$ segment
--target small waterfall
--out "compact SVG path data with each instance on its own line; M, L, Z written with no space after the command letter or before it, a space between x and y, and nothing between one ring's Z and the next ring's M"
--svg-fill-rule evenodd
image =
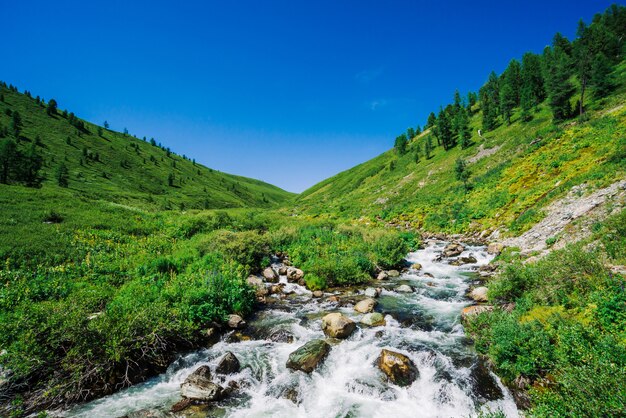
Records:
M500 381L481 364L464 334L460 319L461 309L470 303L465 297L474 269L492 260L483 247L467 246L462 256L473 256L477 263L455 266L440 258L445 242L435 242L421 250L408 254L407 262L421 264L421 270L410 269L399 277L381 282L382 291L375 310L386 315L386 326L373 328L360 327L347 339L335 344L321 366L309 375L287 369L285 365L290 353L311 339L324 338L321 328L321 318L326 312L339 311L358 322L361 316L350 306L341 307L324 299L312 299L309 290L290 282L286 288L291 294L285 302L286 306L278 306L261 311L249 322L259 338L245 341L234 341L226 336L211 348L197 351L180 357L160 376L110 396L77 407L61 415L69 417L121 417L140 410L153 410L152 416L171 416L168 412L172 405L180 400L180 385L188 375L201 365L208 365L213 371L224 352L231 351L238 357L243 367L238 374L227 376L215 375L216 382L224 386L231 381L238 382L239 389L228 398L211 407L204 416L251 417L460 417L476 416L481 411L502 411L507 417L517 417L518 413L513 399ZM407 355L419 368L419 377L412 385L403 388L386 382L374 363L384 347ZM293 335L293 343L273 342L265 338L279 329ZM394 290L401 284L407 284L416 291L402 294Z

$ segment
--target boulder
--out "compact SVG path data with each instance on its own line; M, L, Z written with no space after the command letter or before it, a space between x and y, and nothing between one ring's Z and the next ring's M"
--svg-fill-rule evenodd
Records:
M395 278L400 276L400 274L398 270L391 270L387 271L388 276L392 278Z
M274 282L278 281L278 276L272 267L268 267L263 270L262 274L265 279L270 282Z
M465 257L459 257L458 262L460 264L474 264L478 261L477 260L474 256L469 256Z
M422 265L419 263L415 263L410 267L415 270L420 270L422 269Z
M322 292L324 291L318 290L312 292L312 296L315 298L319 298L323 297L324 293Z
M488 245L487 249L487 253L497 255L501 253L505 246L501 243L495 242L493 242Z
M350 319L340 313L330 313L322 318L322 329L327 336L334 338L338 338L343 339L348 337L356 328L356 324Z
M413 362L405 355L385 349L383 349L378 360L378 366L383 373L395 384L402 386L407 386L414 382L419 375L419 371Z
M252 275L248 277L247 281L248 285L249 285L256 288L260 288L264 286L263 280L260 278Z
M303 279L304 273L303 271L294 267L290 267L287 269L287 273L286 275L288 280L292 282L297 282L302 279Z
M229 328L236 329L240 329L245 328L246 324L246 323L241 316L234 314L230 314L232 315L229 315L227 324Z
M218 364L216 368L216 373L227 375L236 373L240 371L241 366L239 361L237 357L233 353L229 351L222 358Z
M287 274L287 267L285 266L281 266L280 268L279 266L278 274L282 276L283 276Z
M395 288L395 291L401 293L412 293L413 291L413 289L408 285L404 284Z
M444 247L444 249L442 253L444 257L455 257L461 254L464 250L464 248L461 244L457 243L450 243Z
M483 286L475 288L470 292L469 297L478 302L485 302L488 300L487 296L488 288Z
M385 326L386 322L383 315L380 313L376 312L372 312L365 315L361 318L360 323L361 323L368 326L374 327L381 326Z
M201 366L186 378L181 387L182 395L183 397L199 401L213 401L221 399L223 392L223 388L210 380L210 370L208 366Z
M354 306L355 311L359 312L360 313L367 313L372 312L373 309L376 304L375 300L371 298L367 298L360 301Z
M269 340L273 342L280 343L292 343L294 339L294 336L289 332L285 330L279 330L272 332L269 337Z
M375 298L379 296L381 292L381 289L379 288L368 287L364 292L365 295L371 298Z
M286 366L293 370L299 370L308 373L312 372L327 355L330 350L330 345L323 340L317 339L308 342L290 354Z
M389 277L387 273L388 272L382 271L378 274L377 279L378 280L385 280L389 278Z
M485 312L491 311L493 310L493 306L485 305L472 305L474 306L469 306L463 309L461 314L463 320L467 320L471 317L479 314Z

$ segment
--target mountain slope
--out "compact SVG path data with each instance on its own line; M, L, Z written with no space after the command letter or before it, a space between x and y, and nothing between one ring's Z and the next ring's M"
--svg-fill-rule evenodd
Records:
M21 125L17 147L24 152L35 142L35 152L43 158L42 176L44 188L57 188L56 172L63 163L69 170L68 188L84 197L163 209L186 208L269 207L286 201L293 195L277 187L258 180L222 173L203 166L185 157L178 156L167 149L135 137L99 127L60 110L50 113L47 105L38 99L32 98L29 93L22 94L12 87L0 86L0 137L3 132L6 140L15 140L16 136L13 128L14 112L18 112Z
M520 108L513 112L510 125L503 122L495 130L479 135L482 117L480 102L472 108L473 114L470 119L471 145L463 150L459 145L446 151L441 147L436 146L429 160L422 154L419 163L415 159L415 151L422 149L428 137L436 145L437 138L429 129L409 141L406 153L402 155L394 149L326 180L303 192L296 200L296 210L313 215L350 218L364 218L369 221L378 220L420 228L431 231L462 232L499 231L506 234L516 235L526 230L543 216L541 209L556 198L565 195L572 187L587 182L590 190L607 185L626 176L626 107L626 64L622 61L613 71L613 79L617 81L611 94L605 98L598 98L592 91L585 119L574 119L558 124L554 123L546 100L538 106L530 122L522 121ZM456 176L455 167L457 159L463 160L470 175L467 189Z

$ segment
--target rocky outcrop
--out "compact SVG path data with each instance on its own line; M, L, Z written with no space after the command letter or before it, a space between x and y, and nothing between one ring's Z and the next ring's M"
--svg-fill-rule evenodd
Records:
M390 277L389 276L386 271L382 271L378 274L377 279L378 280L386 280Z
M372 312L375 305L376 305L376 301L375 300L371 298L367 298L358 302L354 307L355 311L356 311L360 313L367 313Z
M289 331L283 330L277 330L270 334L269 339L271 341L279 343L292 343L294 339L294 336Z
M350 319L340 313L330 313L323 317L322 322L322 329L328 337L343 339L349 337L356 328L356 324Z
M422 269L422 265L419 263L414 263L411 267L411 269L417 270L421 270Z
M317 339L308 342L290 354L286 366L293 370L299 370L308 373L312 372L325 357L326 357L330 350L330 345L323 340Z
M387 273L388 277L395 278L400 276L400 274L398 270L388 270Z
M221 399L224 393L224 389L211 381L211 376L209 366L201 366L186 378L181 387L182 396L189 399L206 402L213 401Z
M361 318L360 323L372 327L383 326L387 325L383 315L380 313L376 312L372 312L365 315Z
M444 248L442 253L443 257L448 257L446 258L459 256L464 250L464 246L458 243L451 243L447 245Z
M247 278L247 283L252 287L259 288L264 286L263 280L260 278L252 275Z
M390 350L383 349L378 360L378 366L383 373L395 384L402 386L407 386L413 383L419 375L419 371L413 362L406 356L400 353L394 352Z
M312 292L312 296L315 298L319 298L323 297L324 293L322 292L324 291L318 290Z
M216 373L227 375L237 373L240 371L241 366L239 361L237 357L233 353L229 351L222 358L218 364L216 368Z

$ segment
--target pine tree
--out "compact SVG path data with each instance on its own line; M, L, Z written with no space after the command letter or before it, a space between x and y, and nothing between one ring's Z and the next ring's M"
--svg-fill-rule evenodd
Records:
M522 84L520 94L520 105L521 105L523 94L526 94L527 106L530 102L530 108L535 107L535 108L544 100L546 96L544 84L544 79L542 71L541 56L531 53L524 53L522 60L521 80Z
M421 152L421 146L418 142L418 144L416 144L414 151L414 157L415 163L419 163L420 162Z
M462 181L465 189L469 191L469 181L470 173L468 169L464 160L460 158L458 158L455 163L455 175L457 180Z
M17 153L17 146L15 141L11 139L7 139L3 140L0 140L0 183L4 184L8 184L10 179L11 174L14 169L14 164L16 159Z
M471 133L469 125L469 116L467 111L465 107L461 107L457 113L454 122L455 128L461 148L464 149L471 145Z
M18 111L14 111L13 113L12 111L11 130L13 131L14 137L18 140L19 140L22 126L21 116Z
M583 21L580 19L578 29L578 38L574 45L574 54L577 74L580 85L579 114L582 116L584 112L584 102L586 89L591 75L592 65L591 48L589 36L590 32Z
M57 113L57 103L55 99L50 99L46 111L49 116L56 115Z
M483 130L488 131L493 130L497 125L497 121L499 110L499 83L497 75L492 71L486 84L479 91L481 103L481 107L483 114L482 126Z
M527 122L532 119L532 115L531 110L535 104L534 97L532 91L532 87L529 85L523 85L521 93L520 106L522 111L521 114L521 121Z
M454 145L453 130L451 118L448 111L444 109L441 109L438 115L437 119L437 123L435 131L435 134L445 150L451 149Z
M472 109L473 107L476 103L478 99L477 94L474 92L469 92L467 96L467 110L470 116L471 114L472 116Z
M500 110L503 117L507 124L511 124L511 118L512 112L516 104L516 100L515 93L512 86L508 83L504 83L504 84L500 90Z
M37 154L35 143L32 143L28 150L21 159L20 170L20 180L30 187L39 187L41 180L39 173L43 163L43 158Z
M169 187L173 187L174 185L175 177L173 173L169 173L167 181L168 181L168 185Z
M611 76L612 68L609 60L603 53L599 53L594 58L591 73L591 82L594 88L595 95L599 97L605 97L612 91L614 84Z
M63 162L57 167L55 175L57 182L57 184L61 187L67 188L69 184L69 171L66 165Z
M571 62L569 57L562 47L558 46L552 48L548 47L544 50L544 60L546 88L549 99L549 105L552 111L554 119L557 121L565 120L571 116L571 108L570 99L573 95L574 89L569 79L571 74ZM555 40L555 45L558 45Z
M424 147L424 153L426 157L426 159L430 159L433 149L433 147L431 135L428 135L425 140Z
M425 125L425 129L433 128L436 125L437 121L434 112L431 112L428 117L426 127Z
M397 137L394 144L394 148L395 148L399 155L403 155L406 153L407 145L407 137L405 133L403 133Z
M415 132L414 128L410 127L409 127L406 134L409 141L412 140L415 136Z
M103 124L104 128L108 130L109 129L109 125L108 121L105 120Z

